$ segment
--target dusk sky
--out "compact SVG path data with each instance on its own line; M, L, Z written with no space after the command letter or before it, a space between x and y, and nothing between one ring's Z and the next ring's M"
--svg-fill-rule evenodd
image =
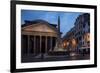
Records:
M46 21L52 24L58 24L58 16L60 16L60 27L61 25L60 29L62 30L60 30L63 34L62 35L63 37L66 33L67 32L74 26L75 21L78 16L82 14L83 13L75 12L61 12L47 11L43 11L29 10L21 10L21 24L24 24L24 20L32 20L41 19Z

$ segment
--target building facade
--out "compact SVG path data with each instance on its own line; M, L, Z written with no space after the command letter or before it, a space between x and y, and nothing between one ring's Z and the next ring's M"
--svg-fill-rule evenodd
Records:
M74 27L69 30L63 38L63 45L65 49L79 52L80 53L84 51L89 53L90 49L90 14L86 13L83 14L78 16L74 24Z

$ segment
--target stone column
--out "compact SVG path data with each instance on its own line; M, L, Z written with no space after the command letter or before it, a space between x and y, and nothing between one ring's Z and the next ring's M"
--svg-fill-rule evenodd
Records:
M34 36L34 56L36 52L36 36Z
M30 35L28 35L28 54L30 54Z
M41 44L42 40L41 38L42 38L41 34L40 36L40 54L41 52L41 45L42 43Z
M47 53L47 36L44 38L46 39L45 42L45 49L46 51L45 52Z
M52 52L52 37L50 37L50 49Z

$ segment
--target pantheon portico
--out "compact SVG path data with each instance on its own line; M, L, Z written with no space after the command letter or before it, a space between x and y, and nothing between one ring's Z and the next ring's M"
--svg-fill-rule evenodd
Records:
M37 20L33 21L25 21L25 24L22 24L21 29L21 40L22 48L21 46L22 50L22 55L34 55L35 56L41 53L48 53L49 51L53 51L56 44L57 38L59 31L58 33L57 26L55 24L51 24L43 20Z

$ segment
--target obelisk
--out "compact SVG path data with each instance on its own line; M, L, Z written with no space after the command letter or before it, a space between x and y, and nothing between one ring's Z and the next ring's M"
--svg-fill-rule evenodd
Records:
M58 31L58 32L57 36L58 34L57 38L56 45L54 49L54 51L63 51L62 46L61 34L60 29L60 16L58 16L58 29L57 27Z

